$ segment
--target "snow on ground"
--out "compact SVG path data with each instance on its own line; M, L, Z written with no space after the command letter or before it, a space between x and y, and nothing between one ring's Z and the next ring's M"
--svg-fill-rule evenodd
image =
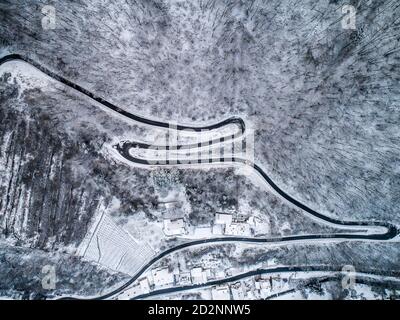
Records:
M93 224L92 228L78 249L78 254L82 256L85 260L94 261L113 270L119 271L127 274L133 276L145 263L149 261L154 254L154 252L148 244L136 241L131 235L117 225L105 211L103 206L99 211L96 223Z
M2 74L7 72L12 74L17 82L20 86L22 90L20 91L22 92L27 89L31 89L40 86L46 87L50 84L51 80L50 78L46 76L39 70L33 67L29 64L25 62L21 61L8 61L8 62L0 66L1 75Z

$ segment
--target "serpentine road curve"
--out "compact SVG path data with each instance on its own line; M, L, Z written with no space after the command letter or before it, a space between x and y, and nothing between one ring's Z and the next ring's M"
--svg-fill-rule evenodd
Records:
M357 234L348 234L344 233L332 234L316 234L269 238L225 237L197 240L184 243L168 249L162 252L156 256L144 266L127 282L111 292L93 299L104 299L109 298L119 293L128 287L140 277L145 271L162 258L174 252L190 247L210 243L233 242L260 243L284 243L296 241L316 240L321 239L386 241L394 238L399 235L400 231L396 226L389 223L376 221L367 222L363 221L344 221L332 218L315 211L286 193L276 185L270 177L264 172L260 166L245 159L237 157L233 157L228 161L223 161L223 159L212 159L217 162L226 163L239 164L252 167L264 180L277 193L287 201L316 218L339 227L353 227L357 228L362 227L381 227L386 231L381 233ZM243 136L245 132L245 122L241 118L233 117L217 123L200 127L196 127L184 125L176 125L172 126L168 123L146 118L133 114L94 94L79 85L72 82L48 69L39 63L19 54L10 54L0 58L0 66L5 63L11 61L21 61L29 64L36 68L48 76L81 93L111 110L137 122L157 127L166 128L172 127L176 130L189 130L197 132L208 130L217 129L230 124L234 124L239 127L239 131L232 135L209 141L209 145L218 143L224 140L231 140ZM142 165L153 165L153 163L143 159L134 157L130 154L129 150L134 147L147 148L153 148L149 145L140 143L125 141L115 146L120 155L130 162ZM198 144L177 145L172 148L178 149L199 148ZM307 271L306 266L295 270L300 271ZM81 298L65 297L63 299L79 299ZM286 267L287 270L291 270L291 267ZM180 164L178 160L177 165Z

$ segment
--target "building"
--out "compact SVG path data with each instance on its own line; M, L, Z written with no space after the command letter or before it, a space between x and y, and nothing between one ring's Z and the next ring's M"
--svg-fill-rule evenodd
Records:
M224 270L220 270L218 269L216 270L215 271L215 278L217 279L221 279L226 277L225 271Z
M191 274L188 272L183 272L185 273L180 273L179 276L179 284L182 285L190 285L192 283L191 278Z
M149 282L147 277L144 278L139 281L139 282L142 293L146 293L150 292L150 287Z
M230 214L216 213L215 218L215 224L217 224L230 225L232 222L232 215Z
M212 299L215 300L230 300L231 298L230 294L230 290L228 286L224 286L220 287L213 287L212 290Z
M193 283L203 283L207 282L207 275L206 271L202 271L204 270L200 267L196 267L198 268L193 268L191 271L191 278Z
M181 207L181 203L178 201L171 201L167 202L159 202L158 204L158 208L161 209L170 209L179 208Z
M151 271L153 279L154 285L157 287L161 287L170 285L174 284L174 277L173 273L170 273L167 267L163 268L154 270Z
M236 214L234 219L235 221L236 222L243 223L247 222L249 218L248 214Z
M233 299L234 300L242 300L246 297L241 282L238 282L233 284L232 283L231 287L230 287Z
M247 223L233 223L229 225L226 225L225 229L225 233L226 235L243 236L251 236L251 232L250 227Z
M185 224L183 219L177 219L173 220L169 219L164 219L164 229L163 227L164 233L168 236L172 236L181 235L185 233Z
M220 224L214 224L212 228L212 234L217 235L222 235L223 233L223 228L221 227L224 227Z

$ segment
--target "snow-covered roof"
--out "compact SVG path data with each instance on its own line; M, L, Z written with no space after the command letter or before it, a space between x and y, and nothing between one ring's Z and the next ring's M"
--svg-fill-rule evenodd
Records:
M154 283L156 286L160 286L172 284L174 282L174 278L173 274L168 271L168 268L161 268L163 269L152 270L152 274Z
M232 215L228 214L217 213L215 217L215 223L218 224L224 224L228 225L232 223Z
M207 281L207 275L205 271L200 267L196 267L198 268L193 268L191 271L191 275L193 283L202 283Z
M229 287L227 287L223 286L225 287L212 288L212 294L213 300L230 300L230 292Z
M165 219L164 222L164 231L166 235L179 235L184 233L185 229L185 224L183 219L169 220L171 219Z

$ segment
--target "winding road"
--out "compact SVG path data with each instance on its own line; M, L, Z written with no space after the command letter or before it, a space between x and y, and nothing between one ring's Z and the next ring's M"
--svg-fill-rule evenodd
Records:
M236 138L242 136L245 130L245 123L241 118L233 117L214 124L207 125L199 127L169 123L147 118L131 113L100 97L79 85L59 75L37 62L27 57L20 54L10 54L0 58L0 66L10 61L19 61L27 63L34 67L53 79L81 93L111 110L120 114L125 117L140 123L161 128L173 128L180 131L188 131L201 132L220 128L224 126L233 124L239 127L238 132L233 135ZM192 145L185 145L185 148L197 147L197 143ZM233 137L230 135L229 136L220 138L229 140ZM218 143L220 139L216 139L215 142Z
M333 268L325 265L318 266L311 266L301 267L297 266L287 267L282 266L264 269L256 269L223 279L213 280L206 283L201 283L184 286L174 287L156 290L143 294L135 296L131 300L145 299L146 298L192 290L202 288L221 285L224 284L239 281L243 279L255 276L264 276L270 274L281 274L299 272L328 272L332 275L321 275L317 277L310 277L308 283L303 287L306 287L316 279L323 278L317 282L320 283L336 280L340 280L345 274L342 270ZM357 284L369 284L375 280L372 278L367 280L362 277L375 276L377 275L366 272L360 272L360 271L354 274L357 280ZM292 293L298 290L297 288L279 292L268 297L265 299L272 299L288 293ZM390 276L399 276L390 272L384 275L380 274L379 276L389 277ZM400 282L398 282L396 287L400 287Z
M293 205L322 222L332 224L338 227L353 227L359 230L361 226L366 229L380 227L383 232L366 232L365 234L349 233L325 234L316 234L269 238L225 237L206 239L187 242L168 249L157 255L137 272L129 281L112 291L94 299L106 299L116 295L131 285L148 269L162 258L172 253L192 246L225 242L268 243L286 243L296 241L331 239L344 240L355 240L386 241L394 238L399 234L399 230L396 226L389 223L376 221L343 221L327 216L312 209L289 195L276 185L260 166L248 160L233 156L227 161L223 159L210 159L215 163L225 163L238 164L253 168L276 193ZM176 125L146 118L133 114L94 94L84 88L57 74L35 61L19 54L10 54L0 58L0 65L10 61L21 61L31 65L55 80L81 93L111 110L131 120L156 127L174 129L179 131L188 130L199 132L216 129L232 124L238 126L238 131L232 135L208 141L208 145L216 144L238 138L244 135L246 129L245 122L241 118L233 117L217 123L200 127L196 127L185 125ZM115 146L119 154L134 165L136 164L154 166L154 162L144 159L133 157L130 153L131 148L151 149L155 147L138 142L124 141ZM197 144L166 146L166 150L174 150L197 148L201 145ZM287 271L308 271L305 267L298 269L292 269L295 267L283 267ZM66 297L64 299L76 299L78 298ZM178 160L176 165L182 164Z
M347 234L331 235L326 238L358 239L381 240L388 240L395 237L400 233L397 227L389 223L373 221L371 222L357 221L342 221L322 214L312 209L289 195L276 185L270 177L256 164L248 160L232 156L234 157L224 158L219 158L200 160L197 160L197 163L207 163L208 160L212 163L216 164L217 163L232 164L236 163L253 168L264 180L271 188L287 201L321 221L341 227L381 227L387 231L383 233L367 234L363 235L357 234ZM156 159L151 160L139 158L132 156L130 152L131 148L152 148L154 147L143 143L124 141L114 146L123 158L135 164L154 166ZM320 238L321 236L315 236L309 235L307 236L295 236L295 238L300 240ZM174 166L178 166L186 163L178 159L174 161ZM256 239L259 241L267 242L271 239ZM169 165L168 160L166 161L165 166ZM164 166L163 165L155 165L157 166ZM294 239L290 239L292 242Z

